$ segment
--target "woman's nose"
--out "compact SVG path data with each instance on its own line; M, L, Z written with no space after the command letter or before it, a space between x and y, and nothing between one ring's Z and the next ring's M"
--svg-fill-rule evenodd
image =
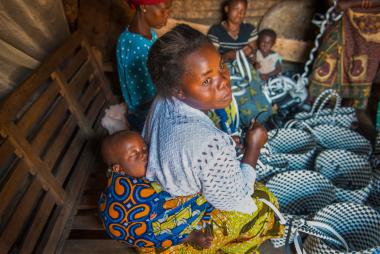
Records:
M229 87L229 76L227 72L227 74L225 73L221 73L220 77L218 81L218 90L223 90Z

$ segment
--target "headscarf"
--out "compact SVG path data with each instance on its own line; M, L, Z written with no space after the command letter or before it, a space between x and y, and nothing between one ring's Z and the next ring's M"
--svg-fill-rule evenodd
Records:
M136 8L136 6L143 5L153 5L161 3L167 1L165 0L127 0L127 2L132 8Z

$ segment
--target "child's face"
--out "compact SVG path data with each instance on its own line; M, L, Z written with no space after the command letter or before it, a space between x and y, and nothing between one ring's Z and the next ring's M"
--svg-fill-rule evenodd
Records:
M273 38L270 36L268 36L264 35L259 41L258 47L261 52L266 55L270 53L273 46L275 42Z
M237 24L241 24L244 20L246 12L247 6L244 2L240 1L233 1L230 5L226 6L227 18L231 23Z
M123 141L119 157L119 164L124 170L127 175L134 177L144 177L146 173L147 159L148 152L147 147L140 135L134 134L124 141Z
M184 65L186 66L187 70L184 75L182 82L182 86L177 96L178 98L194 108L204 111L207 111L211 109L219 109L227 107L232 102L232 93L230 85L230 78L228 70L224 64L220 55L214 46L210 44L205 44L205 45L184 58Z

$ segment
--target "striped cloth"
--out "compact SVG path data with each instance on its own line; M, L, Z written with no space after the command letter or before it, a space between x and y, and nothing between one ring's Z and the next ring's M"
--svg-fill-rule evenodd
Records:
M240 24L240 28L238 36L236 39L231 36L224 27L225 21L222 22L222 23L214 25L209 29L208 33L208 37L214 45L218 48L220 53L223 54L231 50L236 50L241 49L248 44L258 39L258 35L257 30L253 25L248 23L244 23Z

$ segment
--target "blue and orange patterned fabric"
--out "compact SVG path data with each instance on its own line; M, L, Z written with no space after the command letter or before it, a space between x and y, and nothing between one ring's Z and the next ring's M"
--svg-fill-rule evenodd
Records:
M169 193L161 190L159 185L144 179L131 177L118 173L112 173L108 180L108 184L106 189L99 198L99 208L101 217L106 231L111 238L125 242L129 246L133 247L156 248L166 248L178 244L191 233L194 229L198 229L211 221L210 213L213 209L201 195L194 195L183 197L172 198Z

